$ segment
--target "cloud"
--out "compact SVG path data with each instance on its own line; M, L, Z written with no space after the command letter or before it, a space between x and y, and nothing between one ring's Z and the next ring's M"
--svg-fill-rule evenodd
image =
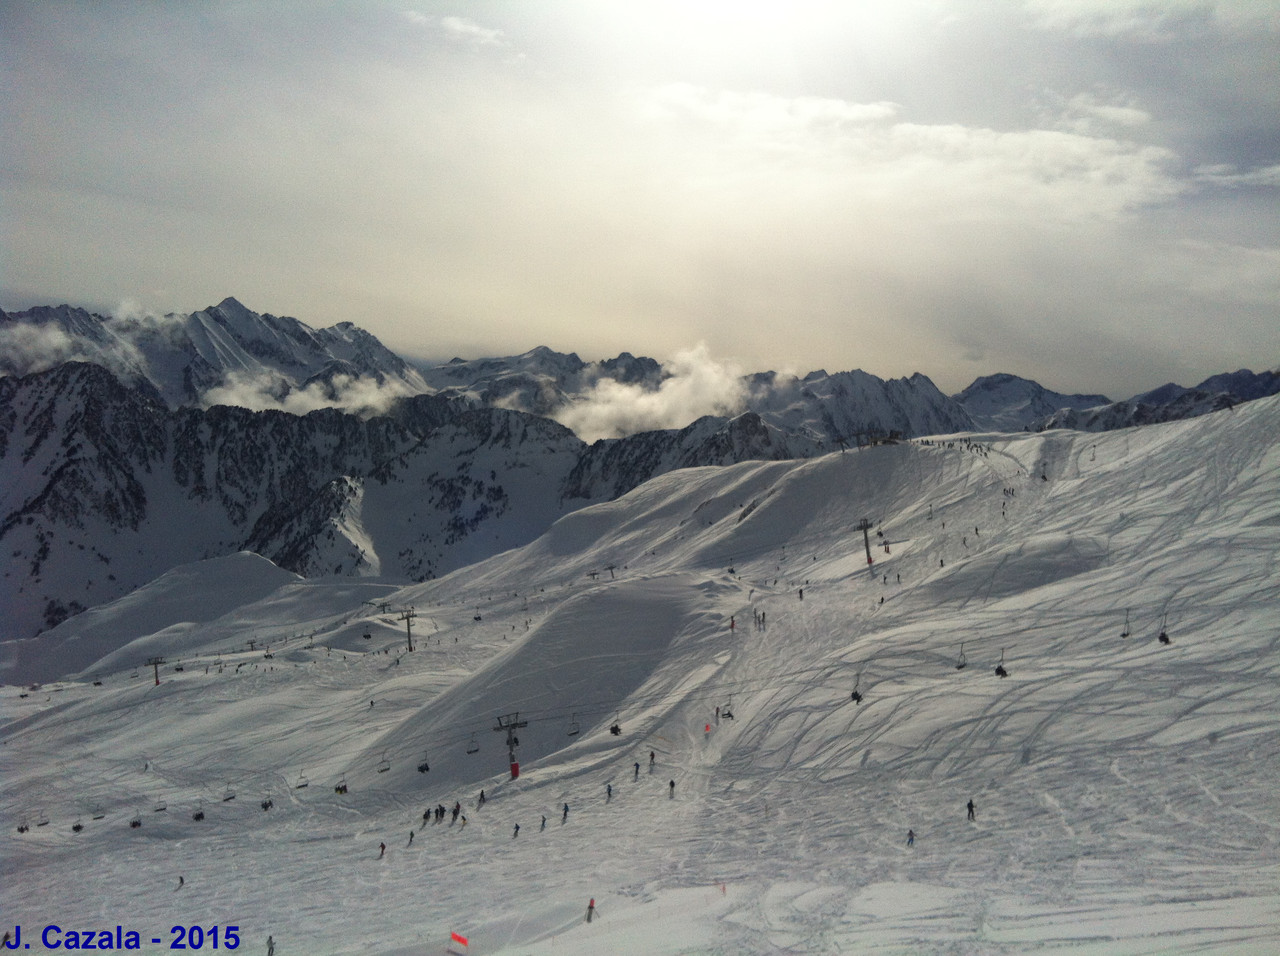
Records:
M1228 188L1251 187L1280 187L1280 164L1243 171L1233 164L1215 164L1196 168L1195 177L1198 182L1208 185Z
M300 416L319 409L332 407L365 417L384 414L397 399L413 394L412 390L401 382L389 379L381 383L370 377L337 374L326 382L313 382L302 388L290 388L287 382L272 375L232 371L227 374L222 384L206 391L202 398L203 406L226 405L245 407L256 411L277 410Z
M13 375L25 375L37 373L69 361L95 361L82 348L80 342L56 326L19 322L0 325L0 355L4 356L3 367Z
M446 35L452 40L478 46L507 46L502 30L487 28L469 19L455 16L441 17L440 24Z
M680 428L705 415L733 415L742 409L746 394L739 370L731 364L712 360L704 343L693 348L679 352L665 368L669 375L655 390L634 384L625 384L609 378L600 379L582 398L558 409L552 417L589 442L604 438L615 438L650 430Z

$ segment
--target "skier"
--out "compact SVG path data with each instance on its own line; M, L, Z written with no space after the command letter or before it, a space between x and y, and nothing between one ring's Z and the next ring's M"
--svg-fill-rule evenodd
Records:
M669 780L669 799L674 799L675 782L674 780Z
M520 830L520 826L517 822L514 826L513 839L517 838Z
M606 802L610 802L612 797L612 787L611 783L607 785Z
M546 818L543 814L541 818L541 823L540 832L545 831L546 825Z
M179 879L178 888L179 889L183 888L185 884L185 880L183 876L180 875Z
M652 767L653 768L655 760L655 752L651 750L649 757L649 766L652 771Z
M907 836L907 847L913 847L914 843L915 835L913 829L909 829Z
M975 821L975 805L972 799L970 799L967 804L967 819L970 821Z
M716 705L715 712L715 721L718 726L720 719L720 707Z
M430 815L431 817L431 810L425 810L422 816L422 821L423 825L427 825Z
M479 794L477 805L477 808L482 807L484 804L486 799L485 794L483 788Z
M562 825L567 821L567 817L569 813L569 806L566 801L563 807L562 821Z
M729 628L733 633L736 629L736 620L735 616L731 616Z
M638 777L640 766L639 762L635 762L634 767L634 780L638 780Z
M799 600L803 601L803 592L804 594L803 588L799 588Z
M457 822L458 817L461 811L460 807L460 803L455 802L452 812L451 825Z
M461 822L459 830L464 829L467 823L467 819L464 813L461 817Z
M407 846L411 846L414 840L415 832L411 829Z
M274 956L275 952L275 946L274 942L273 937L269 935L267 942L267 956Z
M380 852L379 859L382 859L385 855L386 846L385 842L380 842Z
M590 898L589 904L586 916L586 922L590 923L595 913L595 905L594 898Z

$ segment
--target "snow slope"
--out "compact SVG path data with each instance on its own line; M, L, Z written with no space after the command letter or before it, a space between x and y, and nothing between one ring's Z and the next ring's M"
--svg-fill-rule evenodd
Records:
M163 630L119 651L100 686L74 681L3 693L0 795L6 918L30 939L45 924L138 928L168 944L172 924L239 925L248 951L328 953L446 953L456 931L480 954L1031 953L1267 953L1280 943L1280 665L1275 607L1280 606L1280 398L1188 421L1101 434L969 435L874 447L811 459L671 471L615 501L569 513L536 541L434 581L394 591L367 579L295 582L219 618L187 628L157 687L141 669ZM498 717L519 713L519 779L511 780ZM468 823L422 824L423 810L458 800ZM414 607L414 652L405 649L404 608ZM858 523L870 518L870 569Z

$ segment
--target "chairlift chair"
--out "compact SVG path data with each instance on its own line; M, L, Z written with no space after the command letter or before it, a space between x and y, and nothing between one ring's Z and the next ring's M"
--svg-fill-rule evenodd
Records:
M386 756L384 751L381 760L376 769L378 773L383 773L389 771L390 767L390 763Z
M18 834L24 834L28 832L30 828L25 820L18 824L17 829Z
M1004 678L1009 675L1004 666L1004 647L1002 650L1000 661L993 672L999 677Z
M567 731L567 736L575 736L580 733L580 729L576 719L576 713L574 713L568 726Z
M724 719L735 719L732 710L732 697L731 695L728 701L721 710L721 717Z
M43 827L49 825L49 818L47 814L42 811L38 814L36 827Z
M1162 617L1162 622L1161 629L1158 636L1158 639L1161 644L1170 644L1171 642L1166 630L1167 616L1167 611Z
M192 815L192 820L196 822L204 821L205 817L202 801L198 806L196 810Z
M855 685L851 692L851 699L855 704L860 703L863 699L863 697L858 689L860 684L860 671L855 678Z
M261 807L263 811L268 811L273 808L274 804L272 799L268 797L261 802Z
M295 789L303 789L309 787L309 781L303 772L300 772L297 780L295 784Z
M71 828L73 833L78 833L83 831L84 827L81 821L78 818Z
M154 812L167 812L167 802L161 798L157 802L154 808Z
M474 754L480 750L474 732L471 736L470 741L466 749L466 754Z
M137 829L141 827L141 820L139 816L136 815L130 820L129 827L133 829Z
M424 752L424 759L417 767L418 773L425 773L429 771L429 767L428 756L426 752Z
M94 808L92 812L92 819L96 821L105 818L105 812L100 805Z
M346 775L345 773L340 776L339 782L334 787L335 794L348 794L348 787L346 779Z
M1126 611L1124 627L1120 636L1123 638L1130 636L1129 611L1127 608Z
M234 791L229 784L222 798L222 802L228 802L232 801L237 797Z
M964 651L964 646L962 641L959 655L955 667L958 670L963 670L967 665L967 660Z

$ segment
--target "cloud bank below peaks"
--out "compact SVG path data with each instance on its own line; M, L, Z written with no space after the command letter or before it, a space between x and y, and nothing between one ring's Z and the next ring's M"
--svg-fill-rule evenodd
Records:
M601 378L580 397L558 409L552 417L588 442L606 438L618 438L644 431L680 428L705 415L733 415L742 410L746 396L741 371L731 363L716 361L709 356L705 343L677 353L664 369L668 374L656 389L637 384L622 383L610 378Z
M300 416L324 408L334 408L363 417L385 414L396 400L414 394L413 390L399 381L388 379L380 382L372 377L336 373L323 380L313 380L296 389L282 379L267 373L229 371L221 384L206 391L202 397L203 406L227 405L244 407L255 411L276 410Z

